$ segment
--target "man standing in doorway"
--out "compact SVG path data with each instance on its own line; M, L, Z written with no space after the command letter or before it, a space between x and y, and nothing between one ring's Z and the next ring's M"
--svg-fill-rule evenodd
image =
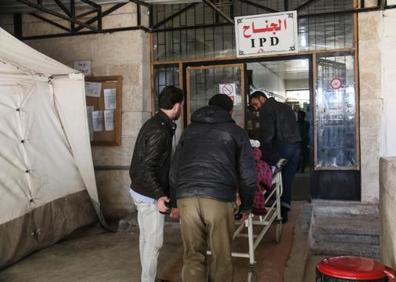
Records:
M156 278L158 254L163 242L164 214L160 214L168 211L169 195L169 176L170 161L172 150L172 140L176 127L174 121L178 119L182 110L183 100L183 95L181 90L172 86L168 86L163 89L159 96L159 112L147 121L142 127L138 135L134 150L129 173L131 178L131 194L137 207L139 228L140 232L139 239L140 257L142 270L141 279L142 282L154 282Z
M234 228L234 203L238 191L242 202L240 208L245 220L251 210L256 183L255 164L249 139L245 131L235 124L231 116L233 106L233 102L227 95L219 94L210 98L209 105L198 110L192 115L191 124L185 129L177 146L170 173L171 197L176 198L181 220L181 231L184 248L182 278L183 282L202 282L206 281L217 282L232 281L233 272L231 256L231 244ZM207 266L206 254L208 247L212 253L209 266Z
M283 193L281 198L282 206L281 210L283 222L287 222L288 218L288 213L291 207L292 185L295 174L299 163L301 146L301 139L299 129L294 111L286 104L278 102L273 98L268 98L262 91L256 91L249 96L250 104L260 115L260 131L259 138L263 153L263 159L272 165L275 165L283 158L287 160L287 165L282 169Z

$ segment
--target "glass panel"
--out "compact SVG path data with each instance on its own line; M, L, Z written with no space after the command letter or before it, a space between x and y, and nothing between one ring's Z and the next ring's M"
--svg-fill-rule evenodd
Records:
M210 98L214 95L220 93L220 85L228 84L231 87L235 87L235 94L232 98L234 99L234 103L233 118L239 126L244 127L244 106L242 102L241 89L241 70L239 66L234 67L219 67L207 69L191 69L190 76L190 81L191 113L202 107L207 105Z
M158 98L159 94L163 89L165 87L169 85L173 85L174 86L179 87L179 70L177 65L169 65L171 66L167 66L155 67L154 72L155 78L155 88L154 103L155 107L154 112L158 111Z
M206 4L200 3L184 12L158 28L177 28L181 26L189 26L191 29L157 32L154 46L157 61L201 57L205 56L218 57L231 56L235 55L235 40L234 27L226 22L224 18L215 13ZM353 47L353 13L335 15L330 12L343 11L352 9L353 0L318 0L314 1L306 0L288 0L288 9L293 10L307 2L307 4L298 10L299 18L298 30L300 50L327 50ZM229 17L267 13L272 10L279 11L285 10L285 1L273 0L251 1L267 8L260 8L259 6L236 0L231 2L223 1L218 2L218 7ZM164 19L186 7L188 5L154 5L154 25ZM209 25L208 27L192 28L199 25ZM312 16L319 13L329 13L324 15Z
M347 168L351 169L356 168L358 163L356 145L356 107L354 77L354 59L352 55L346 56L322 57L317 58L317 66L318 72L315 105L316 139L317 139L316 150L316 157L315 168Z
M328 49L353 48L353 17L350 15L331 15L328 16L300 18L298 28L300 50L315 50Z

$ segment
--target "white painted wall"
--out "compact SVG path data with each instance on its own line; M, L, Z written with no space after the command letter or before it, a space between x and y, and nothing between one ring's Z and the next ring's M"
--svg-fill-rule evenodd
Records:
M285 86L286 90L304 90L309 89L309 80L307 79L288 79L290 80L285 80Z
M253 83L256 89L263 89L277 94L285 97L285 83L283 79L262 64L258 63L250 63L246 65L248 70L253 70Z

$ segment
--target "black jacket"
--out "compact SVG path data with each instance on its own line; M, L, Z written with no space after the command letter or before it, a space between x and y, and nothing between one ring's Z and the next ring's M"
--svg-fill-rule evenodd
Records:
M169 177L170 160L172 149L172 139L176 126L163 112L159 111L156 115L149 119L142 127L137 138L129 172L131 179L131 188L138 193L151 198L157 199L163 196L169 196Z
M255 163L251 146L247 135L243 129L236 125L229 113L219 107L207 106L196 111L192 116L192 122L184 131L178 144L171 167L170 174L171 197L178 199L188 197L194 197L211 198L226 202L234 201L238 189L242 203L241 210L247 210L251 209L256 182Z
M263 159L271 164L275 164L281 157L278 152L279 147L285 144L300 142L301 140L299 129L294 111L287 104L278 102L273 98L269 98L260 110L260 134L259 138L263 154Z

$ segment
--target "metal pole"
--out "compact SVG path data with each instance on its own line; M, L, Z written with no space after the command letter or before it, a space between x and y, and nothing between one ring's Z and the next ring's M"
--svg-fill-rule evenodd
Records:
M14 14L13 13L14 30L14 34L18 39L22 38L23 33L22 26L22 14L18 13Z
M76 17L75 8L75 0L70 0L70 7L71 17L74 18ZM74 22L71 22L71 33L74 34L75 32L75 26Z

